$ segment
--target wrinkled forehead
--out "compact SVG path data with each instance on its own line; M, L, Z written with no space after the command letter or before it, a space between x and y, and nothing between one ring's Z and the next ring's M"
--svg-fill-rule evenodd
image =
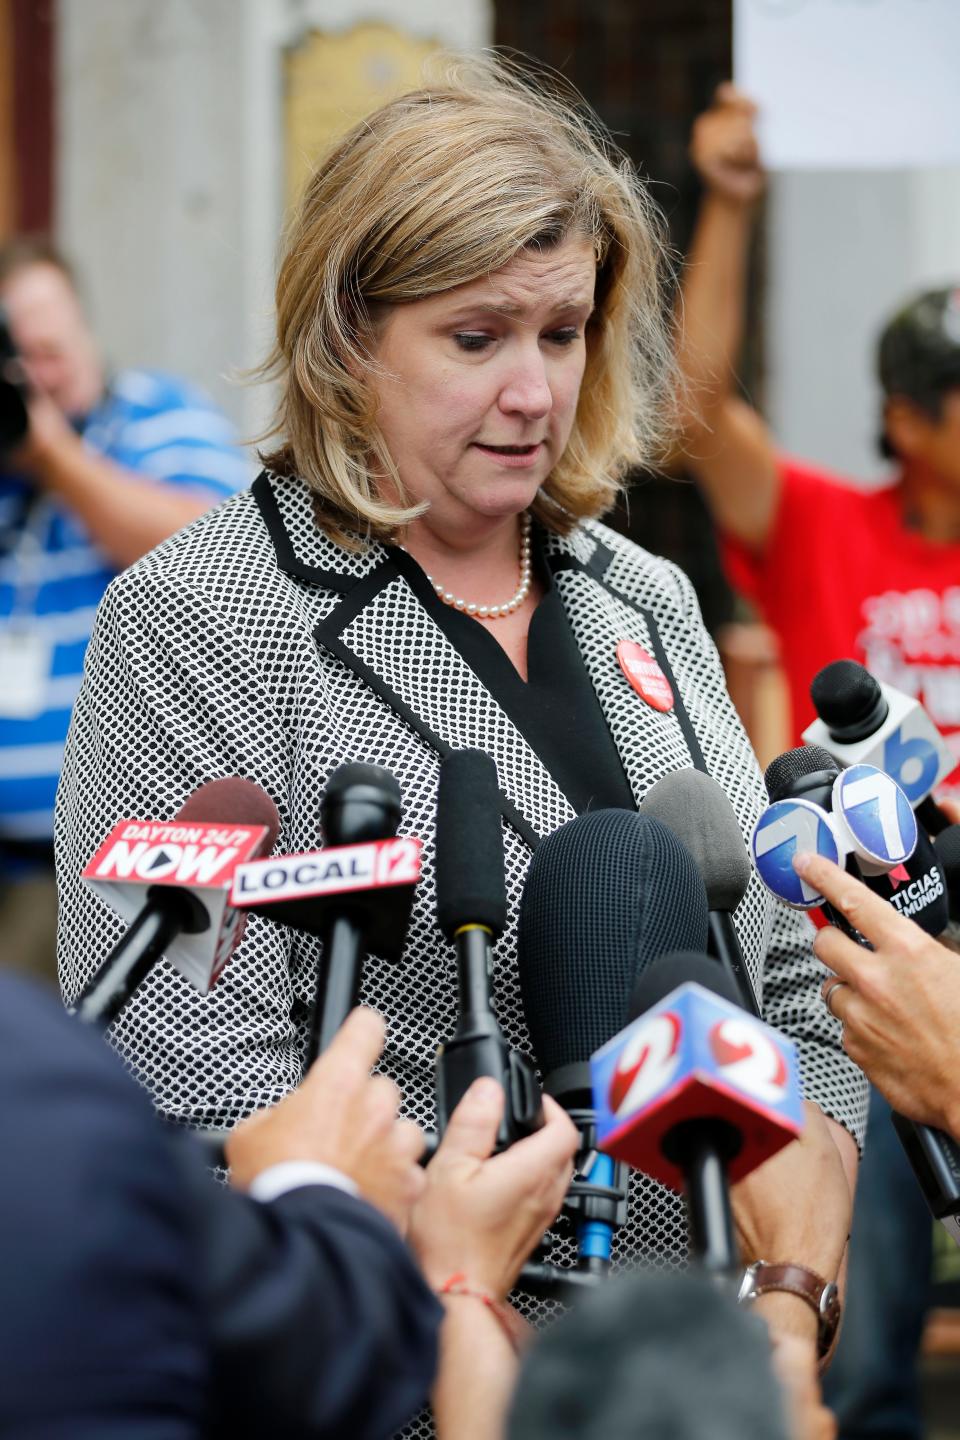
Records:
M500 269L438 294L434 299L445 306L474 308L510 317L522 318L544 309L589 309L593 305L597 273L594 245L589 238L577 233L550 247L526 247Z

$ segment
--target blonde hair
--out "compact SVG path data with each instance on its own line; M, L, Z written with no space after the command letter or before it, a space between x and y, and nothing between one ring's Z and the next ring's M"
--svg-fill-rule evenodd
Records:
M612 505L629 468L652 464L661 454L675 373L662 285L666 251L660 214L624 158L574 91L533 82L515 63L484 56L447 61L441 79L380 107L344 136L312 175L287 232L276 287L277 341L259 375L281 379L281 394L273 426L262 439L281 435L283 444L262 458L269 469L303 476L316 493L318 518L330 537L356 549L358 534L389 542L424 506L411 503L376 424L376 398L370 380L376 320L386 307L413 302L498 271L527 247L551 247L575 232L592 238L598 262L596 308L587 328L585 371L570 442L536 498L532 511L551 530L566 534L579 519L602 514ZM378 496L377 475L389 475L401 503L391 506Z

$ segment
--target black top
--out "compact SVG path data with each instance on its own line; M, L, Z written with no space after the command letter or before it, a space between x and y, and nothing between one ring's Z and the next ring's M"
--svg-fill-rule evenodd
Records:
M577 813L605 807L636 809L636 803L595 691L586 670L543 550L542 533L535 523L532 533L532 554L537 576L545 591L530 622L527 657L528 679L524 681L496 638L471 617L442 602L430 586L416 585L417 591L434 620L534 750ZM391 551L401 571L411 579L411 569L422 570L404 550Z

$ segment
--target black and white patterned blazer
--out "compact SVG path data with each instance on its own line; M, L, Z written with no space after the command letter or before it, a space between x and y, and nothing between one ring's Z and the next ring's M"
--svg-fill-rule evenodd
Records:
M457 1010L453 953L436 926L432 859L439 759L449 747L478 747L495 758L502 790L514 809L504 824L510 919L496 952L497 1013L512 1044L528 1049L514 960L517 906L534 839L573 817L571 805L533 750L432 618L430 586L409 557L377 546L351 555L321 534L305 483L262 475L250 492L234 497L150 553L111 583L100 608L70 734L58 802L57 835L61 903L60 960L64 993L70 1001L123 930L120 920L78 879L81 869L118 817L171 818L194 787L211 778L238 773L257 781L274 799L282 817L280 852L316 849L320 842L320 802L328 775L346 760L384 765L400 782L404 805L402 832L423 838L425 873L417 895L403 964L368 961L363 999L383 1012L390 1027L385 1067L397 1078L415 1118L432 1121L432 1067L436 1046L452 1031ZM564 539L548 538L547 557L573 632L637 802L661 775L692 765L691 742L731 799L746 836L766 800L761 774L726 691L718 656L702 625L692 588L681 571L593 521ZM164 963L156 969L113 1028L116 1045L166 1114L197 1125L226 1125L284 1093L299 1080L307 1010L314 991L319 942L256 918L211 995L203 998ZM774 903L754 878L734 917L745 957L768 1020L798 1041L806 1093L860 1138L865 1110L865 1081L839 1047L839 1030L818 996L823 971L812 955L808 920ZM687 1250L681 1202L644 1177L636 1177L637 1198L619 1247L679 1261ZM627 636L666 660L684 704L667 714L640 701L615 660L616 643Z

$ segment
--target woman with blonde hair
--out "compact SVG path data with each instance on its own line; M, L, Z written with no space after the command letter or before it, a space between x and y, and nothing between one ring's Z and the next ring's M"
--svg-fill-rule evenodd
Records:
M236 772L258 781L278 804L284 853L317 849L325 780L346 760L380 764L400 781L405 831L423 838L424 861L402 965L368 959L363 998L389 1019L386 1067L402 1085L410 1114L431 1123L435 1048L453 1031L457 1007L454 959L436 924L433 868L439 760L453 748L478 747L495 759L502 796L510 919L495 954L497 1015L512 1044L529 1049L516 968L516 912L536 840L591 806L635 809L652 783L674 769L705 768L725 787L746 835L765 802L764 787L685 576L600 523L630 469L656 460L674 388L660 220L633 172L591 117L495 60L458 61L441 80L385 105L352 129L316 168L287 234L277 285L277 344L269 368L281 381L274 445L252 490L207 515L120 576L101 605L60 790L61 962L65 993L73 997L120 932L120 921L78 881L80 870L119 815L168 818L201 781ZM157 969L116 1023L114 1039L167 1115L189 1124L230 1124L298 1082L320 942L255 919L210 997L201 997L168 968ZM772 903L754 879L735 916L740 942L766 1017L800 1043L807 1094L850 1131L860 1126L863 1090L821 1002L806 922ZM688 1243L682 1201L641 1175L617 1250L683 1264ZM653 683L632 682L624 641Z

